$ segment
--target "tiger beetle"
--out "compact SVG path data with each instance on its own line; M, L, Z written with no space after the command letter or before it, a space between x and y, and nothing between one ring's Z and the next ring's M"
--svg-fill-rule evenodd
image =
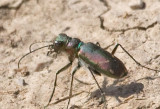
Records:
M54 87L47 105L45 107L49 106L55 91L57 82L57 77L61 72L65 70L70 66L71 66L75 58L78 58L78 64L71 73L71 81L70 85L69 96L72 96L72 91L73 79L74 75L79 68L83 65L85 65L89 70L102 95L102 96L104 103L104 108L106 108L106 102L105 95L103 91L97 81L94 75L94 73L98 75L104 74L105 75L114 78L118 79L124 77L128 74L128 72L123 62L116 57L114 55L118 47L120 46L126 54L127 53L135 62L135 63L142 67L153 71L160 72L159 70L156 70L145 66L141 64L137 61L125 50L121 44L117 44L111 53L110 53L104 50L106 49L101 48L99 43L95 44L90 42L86 43L82 42L80 39L76 38L72 38L66 35L66 34L60 33L56 38L52 43L52 44L38 48L32 51L30 50L30 52L26 54L19 60L18 64L18 68L19 68L20 62L23 58L31 53L43 48L48 47L49 50L47 54L58 53L63 51L67 53L68 53L69 57L68 56L69 61L70 62L56 72L54 83ZM70 97L67 105L67 109L68 109L70 101ZM31 49L31 45L30 48Z

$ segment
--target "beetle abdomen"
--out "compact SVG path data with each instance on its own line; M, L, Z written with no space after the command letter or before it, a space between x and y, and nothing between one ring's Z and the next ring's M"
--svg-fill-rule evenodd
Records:
M114 56L111 55L111 54L100 47L92 43L84 43L80 48L78 55L80 59L84 61L84 62L89 65L87 66L94 70L100 73L102 73L108 76L115 78L120 78L126 75L127 73L127 71L124 65L119 59Z

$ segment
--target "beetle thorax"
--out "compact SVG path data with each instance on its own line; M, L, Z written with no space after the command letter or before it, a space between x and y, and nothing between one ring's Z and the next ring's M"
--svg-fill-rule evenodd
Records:
M72 38L68 36L65 34L59 34L56 38L54 42L52 47L51 48L52 50L53 48L55 52L60 53L58 52L63 52L63 51L67 53L67 55L68 53L71 59L72 55L74 57L79 56L77 55L80 48L83 43L84 42L79 41L81 40L77 38Z
M66 52L71 55L77 54L77 53L79 50L79 45L81 41L80 40L76 38L71 38L73 39L69 40L65 49Z

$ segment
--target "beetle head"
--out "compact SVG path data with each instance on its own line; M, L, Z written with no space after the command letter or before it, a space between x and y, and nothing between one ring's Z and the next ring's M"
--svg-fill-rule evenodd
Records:
M54 50L54 52L58 52L62 51L66 48L67 44L71 39L70 37L69 37L65 34L62 33L58 35L54 41L52 45L50 45L49 49L52 50Z

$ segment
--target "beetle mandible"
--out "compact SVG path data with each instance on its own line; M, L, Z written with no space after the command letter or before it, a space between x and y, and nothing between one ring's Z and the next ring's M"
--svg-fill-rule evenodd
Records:
M90 42L86 43L82 42L80 39L76 38L72 38L68 36L65 34L62 33L58 35L51 45L44 46L42 47L29 52L20 59L18 63L18 69L19 67L20 61L26 56L31 53L36 51L42 48L48 47L49 49L48 53L46 54L52 54L53 52L58 53L63 51L67 53L68 53L69 57L68 56L69 62L69 63L56 72L54 83L54 87L51 95L47 105L44 107L47 107L50 103L54 94L56 88L57 78L58 74L65 70L70 66L71 66L75 58L78 58L78 64L75 68L71 73L71 80L70 87L69 96L72 96L72 91L73 79L74 75L76 72L83 64L84 63L91 73L100 91L101 91L104 102L105 102L105 96L103 92L94 75L94 73L99 75L103 74L110 77L118 79L123 77L127 75L128 73L128 72L125 66L121 60L114 56L114 55L119 45L136 63L140 66L146 68L150 70L157 71L159 72L159 70L152 69L145 66L141 64L137 61L124 49L122 45L118 44L115 47L111 53L108 52L104 49L100 47L99 43L95 44ZM69 97L67 108L68 109L69 103L70 103L70 99ZM104 109L105 107L106 103L105 105L104 103Z

